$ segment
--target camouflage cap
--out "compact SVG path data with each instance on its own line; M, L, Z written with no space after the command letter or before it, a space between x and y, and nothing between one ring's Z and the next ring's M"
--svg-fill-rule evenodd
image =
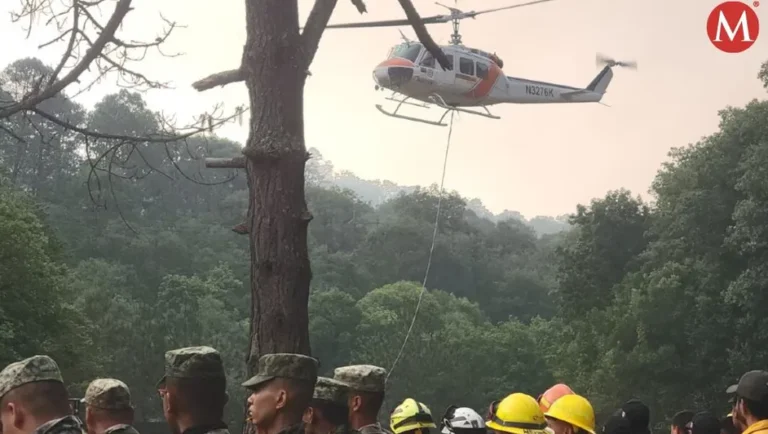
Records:
M30 383L42 381L54 381L64 383L58 366L54 360L48 356L44 355L36 355L21 361L12 363L5 367L0 373L0 399L10 391L16 388Z
M275 353L273 354L267 354L260 357L256 374L241 385L247 388L255 388L260 385L275 378L286 378L306 381L314 385L317 380L318 362L316 359L305 355L289 353Z
M351 390L366 392L384 392L387 372L384 368L372 365L352 365L343 367L336 368L334 372L334 379L347 384Z
M167 377L176 378L226 378L223 365L222 359L218 351L212 347L204 346L188 347L169 351L165 353L165 372L163 378L158 382L158 386L162 385Z
M96 379L89 384L82 402L89 406L103 409L118 410L132 408L129 387L123 382L116 379Z
M318 377L314 390L313 399L326 401L345 406L347 405L347 400L349 388L345 383L326 377Z

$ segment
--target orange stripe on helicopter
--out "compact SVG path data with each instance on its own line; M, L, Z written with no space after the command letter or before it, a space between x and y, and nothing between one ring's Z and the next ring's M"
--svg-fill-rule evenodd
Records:
M406 59L394 57L386 60L378 65L378 67L393 66L413 67L414 63Z
M484 98L489 94L500 75L502 75L502 70L494 63L490 63L489 69L487 77L480 80L465 96L472 98Z

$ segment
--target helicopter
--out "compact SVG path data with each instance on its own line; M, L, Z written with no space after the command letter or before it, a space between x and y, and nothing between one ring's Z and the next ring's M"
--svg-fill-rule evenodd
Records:
M637 62L622 62L597 54L596 63L604 67L586 87L582 88L509 76L502 71L504 63L495 53L464 46L459 29L461 20L484 14L547 2L553 0L537 0L524 3L478 11L467 12L435 2L450 11L450 15L438 15L420 18L424 24L452 23L453 29L449 45L439 46L453 67L445 70L437 63L435 58L421 43L410 40L400 31L403 42L390 48L387 58L372 70L376 90L390 90L393 94L385 99L398 103L393 111L388 111L380 104L376 104L377 110L388 116L438 126L447 126L444 120L450 110L495 119L501 119L489 111L488 106L505 103L522 104L582 103L593 102L600 103L613 77L612 68L617 66L637 69ZM407 19L335 24L328 24L328 29L370 28L406 26L410 25ZM400 114L399 111L404 104L424 108L435 106L445 110L438 121Z

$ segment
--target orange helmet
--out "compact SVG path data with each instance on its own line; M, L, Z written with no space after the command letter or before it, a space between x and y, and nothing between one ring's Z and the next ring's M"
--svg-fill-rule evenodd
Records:
M551 387L539 396L537 400L542 411L544 412L548 411L550 406L559 398L566 395L575 394L575 393L570 387L563 383L559 383Z

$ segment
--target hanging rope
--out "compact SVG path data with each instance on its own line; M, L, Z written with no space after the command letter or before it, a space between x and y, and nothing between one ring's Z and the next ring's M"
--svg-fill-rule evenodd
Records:
M401 347L392 365L387 374L385 382L387 381L393 372L403 353L414 326L426 288L428 278L433 256L439 226L439 222L441 209L441 205L444 193L444 186L448 157L450 148L454 116L455 111L451 111L448 135L445 151L438 199L431 243L423 282L413 317Z

